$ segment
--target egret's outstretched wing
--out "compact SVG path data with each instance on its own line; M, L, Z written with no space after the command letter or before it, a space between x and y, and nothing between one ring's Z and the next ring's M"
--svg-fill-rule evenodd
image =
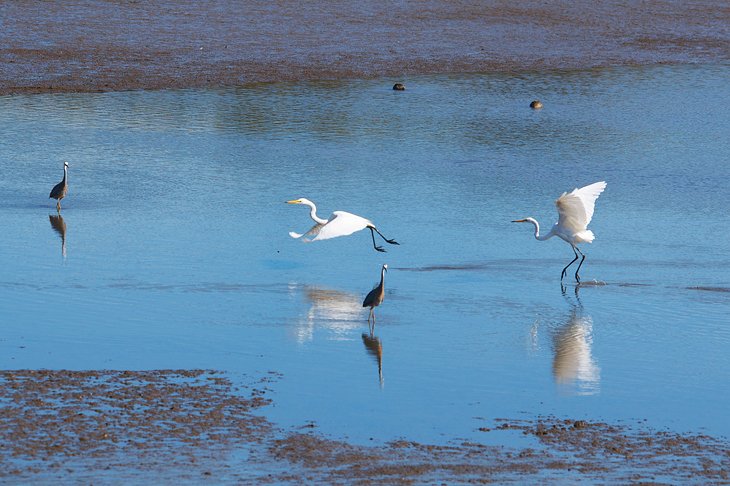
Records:
M364 229L372 224L369 220L347 212L341 211L335 211L330 217L327 223L321 229L313 241L322 240L349 235L357 231Z
M313 238L317 236L320 231L325 225L320 224L316 224L304 234L300 234L293 232L289 232L289 235L293 238L297 239L298 238L303 238L304 241L312 241Z
M585 230L592 219L596 200L606 187L606 182L602 181L591 184L580 189L576 188L571 193L564 193L556 200L556 204L559 215L558 225L577 233Z

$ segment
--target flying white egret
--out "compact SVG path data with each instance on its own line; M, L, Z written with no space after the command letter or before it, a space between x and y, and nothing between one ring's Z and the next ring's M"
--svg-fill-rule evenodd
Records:
M583 243L591 243L595 237L592 231L587 229L593 215L596 200L606 187L606 182L600 181L581 188L577 188L569 193L565 192L555 202L559 215L558 221L547 234L541 236L539 232L539 223L532 217L511 221L518 223L528 222L533 224L535 228L535 238L541 242L554 236L558 237L570 244L574 252L575 258L563 268L561 275L561 283L567 270L578 258L579 253L582 257L575 274L576 282L581 283L578 273L586 257L576 245Z
M301 239L306 242L318 241L342 236L346 236L366 228L370 230L375 250L382 252L386 251L380 246L376 245L374 234L376 232L389 244L400 245L395 240L385 238L371 221L357 215L343 211L334 211L327 221L317 216L315 203L305 198L286 201L289 204L303 204L310 207L310 217L314 220L316 224L304 234L289 232L289 234L292 238Z

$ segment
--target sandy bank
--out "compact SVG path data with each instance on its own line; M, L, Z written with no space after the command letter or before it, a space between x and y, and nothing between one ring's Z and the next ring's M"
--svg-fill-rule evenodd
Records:
M230 86L284 80L390 77L400 81L413 74L571 69L633 64L726 62L730 57L730 5L721 1L674 2L653 0L645 2L520 2L519 7L510 2L427 1L392 4L350 1L330 2L203 2L162 0L157 2L84 0L76 2L4 2L0 7L0 94L66 91L95 91Z

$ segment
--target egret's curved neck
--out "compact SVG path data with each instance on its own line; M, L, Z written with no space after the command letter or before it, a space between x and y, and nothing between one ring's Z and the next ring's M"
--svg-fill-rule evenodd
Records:
M319 224L326 224L328 220L325 220L317 216L316 212L317 208L316 208L315 204L310 201L306 202L302 202L305 204L310 207L310 216L313 220Z
M538 221L533 218L526 218L526 221L532 223L534 227L535 231L534 236L538 241L543 241L548 239L554 236L552 232L552 231L544 235L540 235L540 226Z

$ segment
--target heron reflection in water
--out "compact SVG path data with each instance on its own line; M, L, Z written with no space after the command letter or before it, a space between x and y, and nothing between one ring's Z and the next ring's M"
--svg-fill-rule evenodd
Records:
M66 258L66 237L67 227L63 217L59 214L54 215L49 214L49 219L51 226L56 233L61 237L62 244L61 249L63 258Z
M599 392L600 376L600 369L595 362L592 356L592 328L593 324L591 316L586 314L579 297L579 287L575 287L575 303L570 299L564 290L563 293L571 308L569 315L563 324L555 329L553 333L554 356L552 369L554 378L558 385L576 385L576 393L580 395L591 395Z
M376 360L378 368L378 373L380 386L382 389L384 382L382 368L382 361L383 349L381 340L376 336L374 334L362 333L362 340L368 354L372 356Z

